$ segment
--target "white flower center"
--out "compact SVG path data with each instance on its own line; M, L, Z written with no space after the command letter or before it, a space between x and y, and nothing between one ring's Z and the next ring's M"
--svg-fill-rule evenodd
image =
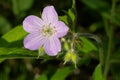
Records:
M55 28L49 25L47 27L46 25L44 26L42 32L43 30L43 35L48 37L56 33L56 32Z

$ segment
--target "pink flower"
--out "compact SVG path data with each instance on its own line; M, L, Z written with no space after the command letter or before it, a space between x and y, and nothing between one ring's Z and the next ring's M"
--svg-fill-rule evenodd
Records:
M68 31L68 27L61 21L58 20L58 16L56 12L56 11L53 6L48 6L44 8L42 14L42 18L36 17L38 16L31 15L25 18L25 20L23 22L23 26L24 30L28 32L29 33L30 33L24 40L24 47L30 50L37 50L42 46L43 46L45 51L48 55L53 56L57 55L58 52L61 51L61 44L59 40L59 38L60 38L66 35Z

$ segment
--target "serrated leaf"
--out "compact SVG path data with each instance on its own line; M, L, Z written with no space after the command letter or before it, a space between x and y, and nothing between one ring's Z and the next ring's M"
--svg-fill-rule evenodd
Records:
M93 73L93 77L92 75L93 80L103 80L102 75L102 71L101 66L102 65L98 64Z
M60 80L65 80L65 78L74 70L70 67L65 67L63 68L59 68L51 78L50 80L57 80L55 79Z

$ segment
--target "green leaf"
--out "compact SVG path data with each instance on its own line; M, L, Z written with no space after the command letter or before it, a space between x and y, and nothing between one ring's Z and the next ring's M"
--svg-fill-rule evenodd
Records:
M4 61L5 59L14 58L27 58L25 57L29 58L27 57L33 58L37 58L38 54L38 53L34 51L30 51L23 48L22 49L23 43L23 41L22 41L25 36L26 36L27 32L24 31L22 26L18 26L16 27L4 35L3 35L1 39L0 37L0 45L1 43L0 48L0 62Z
M59 16L59 19L64 22L68 25L67 16L65 15L63 16Z
M6 59L0 59L0 63L1 63Z
M97 48L91 41L84 37L79 38L82 40L83 45L80 50L85 53L88 53L92 51L97 51Z
M37 55L39 55L35 52L24 49L20 48L8 48L2 47L4 48L0 47L0 63L4 61L5 59L9 59L13 58L11 59L16 58L37 58Z
M94 80L103 80L102 75L102 71L101 66L102 65L98 64L93 73L93 77L92 75L93 79Z
M9 43L5 40L1 38L0 39L0 47L7 47L7 46Z
M69 17L71 18L72 22L74 22L75 18L74 10L73 9L69 9L68 12Z
M2 36L2 40L3 39L8 42L13 42L23 39L27 33L27 32L24 31L22 26L18 26L16 27L4 35Z
M25 11L28 9L32 6L34 0L12 0L13 7L13 11L15 15L21 14L19 13Z
M63 68L59 68L51 78L50 80L65 80L65 79L73 70L73 68L69 67L65 67Z
M48 80L46 74L42 74L38 76L35 80Z
M28 57L33 58L37 58L38 55L37 52L33 51L25 50L27 49L17 48L0 48L0 59L4 59L17 58L30 58Z

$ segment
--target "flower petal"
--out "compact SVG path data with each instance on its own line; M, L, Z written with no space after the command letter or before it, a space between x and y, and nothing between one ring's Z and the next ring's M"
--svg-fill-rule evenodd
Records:
M61 37L65 36L67 33L69 29L66 25L64 25L66 24L61 21L57 22L56 21L55 28L56 29L58 38Z
M50 36L52 37L48 38L44 45L45 52L49 55L52 56L58 55L57 54L60 50L61 52L61 45L59 39L55 36Z
M40 48L44 43L46 39L45 38L42 34L41 36L40 33L36 32L34 33L32 33L27 36L24 40L24 47L30 50L36 50Z
M42 18L46 23L48 25L52 23L53 23L53 22L58 20L58 16L56 11L54 7L52 6L48 6L44 8L42 14Z
M32 33L30 32L35 32L39 30L43 27L44 23L39 17L31 15L32 16L28 16L28 17L24 19L23 24L24 31L25 29L26 31Z

